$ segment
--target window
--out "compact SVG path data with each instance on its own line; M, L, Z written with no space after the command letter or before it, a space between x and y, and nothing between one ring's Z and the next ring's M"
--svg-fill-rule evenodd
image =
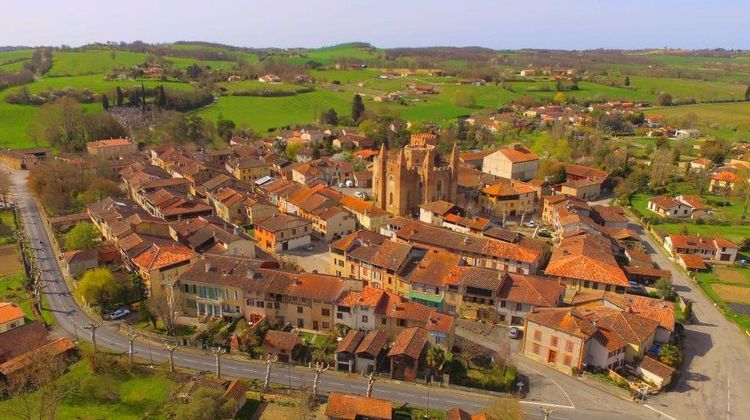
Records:
M322 328L324 329L328 329L330 328L330 324L329 323L324 321L323 323L322 321Z
M402 327L406 325L406 320L402 319L399 319L397 323L397 325Z
M506 306L506 301L502 300L500 302L500 306L501 308L505 308Z
M558 341L559 341L557 336L550 336L550 346L553 347L558 347Z
M565 347L565 351L568 352L573 352L574 345L573 342L569 341L566 341Z
M381 323L382 325L386 325L387 324L387 320L386 318L382 318Z
M337 312L336 317L338 319L343 319L343 313L339 312Z
M326 308L322 308L322 312L321 310L323 316L330 316L330 309Z
M297 319L297 327L300 328L304 328L304 320L302 319Z
M368 321L368 316L363 314L361 318L363 323L367 323Z
M564 355L563 360L564 365L569 366L573 365L572 364L572 357L569 355Z
M540 348L539 344L535 343L533 343L532 346L532 352L535 354L539 354L540 352Z
M260 300L256 302L256 306L259 308L264 308L265 304L265 302Z
M301 306L297 306L297 313L303 313L303 307Z
M539 330L535 330L534 335L534 340L537 341L541 341L542 337L542 332Z
M516 309L514 310L518 311L522 311L523 305L521 303L517 303L516 305Z

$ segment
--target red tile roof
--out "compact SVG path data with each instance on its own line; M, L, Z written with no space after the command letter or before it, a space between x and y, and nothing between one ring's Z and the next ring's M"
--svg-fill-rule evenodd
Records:
M133 258L133 262L141 269L145 271L150 271L166 267L191 260L196 255L193 251L182 245L176 243L171 245L161 246L157 244L153 244L149 249Z
M384 419L388 420L392 419L392 415L393 407L390 401L372 398L344 394L332 392L329 396L326 408L325 415L329 418L352 420L364 418L380 420Z
M404 328L397 337L391 349L388 354L389 357L396 356L406 356L414 359L418 359L427 344L427 336L428 332L426 329L419 327Z
M626 287L630 284L622 269L618 266L610 247L607 243L590 234L582 235L563 239L558 247L553 253L544 274L565 278L592 281Z
M15 303L11 302L0 302L0 325L20 318L24 318L25 314L21 308Z
M736 182L739 180L739 176L734 173L727 171L720 171L722 172L715 173L712 177L712 179L718 181L722 181L732 183Z
M282 350L291 351L295 346L303 344L301 339L296 334L289 332L285 332L273 330L268 330L266 333L263 344Z

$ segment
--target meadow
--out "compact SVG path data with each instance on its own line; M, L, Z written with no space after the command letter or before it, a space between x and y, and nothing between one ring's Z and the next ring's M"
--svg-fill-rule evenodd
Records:
M707 135L734 140L747 140L750 136L750 102L701 104L669 107L654 108L645 113L649 115L657 115L665 117L669 121L681 121L688 117L695 120L694 126L704 131Z

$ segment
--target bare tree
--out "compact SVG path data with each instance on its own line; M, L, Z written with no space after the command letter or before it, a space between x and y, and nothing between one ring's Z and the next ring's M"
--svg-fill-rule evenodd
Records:
M223 348L219 346L218 346L211 349L211 353L214 355L215 359L215 364L216 374L217 378L221 379L221 356L226 353L226 349Z
M2 417L30 420L44 420L57 418L57 410L62 399L76 391L79 383L73 380L57 380L65 372L66 364L63 359L43 354L37 354L32 356L30 363L21 370L10 376L6 382L0 382L0 394L5 394L19 403L7 405L0 412L5 412L6 416L0 415Z
M128 352L129 364L133 366L134 346L134 342L141 334L141 333L137 331L133 331L128 333Z
M12 183L9 175L4 171L0 171L0 202L7 205Z
M471 367L476 359L483 353L483 347L475 343L460 337L457 341L456 346L459 349L458 352L454 353L454 357L459 361L468 367Z
M164 345L165 350L168 352L169 364L169 366L170 372L174 372L175 369L174 364L174 353L179 350L179 346L176 344L172 344L165 342Z
M378 374L373 371L366 375L364 371L362 371L362 376L366 377L368 382L367 384L366 395L369 399L371 397L373 389L374 382L381 378L381 375Z
M317 399L318 395L318 386L320 375L328 370L329 366L327 362L317 362L313 363L309 363L309 367L315 374L314 378L312 391L313 397Z
M278 356L271 356L271 354L267 354L265 361L266 365L266 372L264 381L264 385L263 389L264 391L268 389L270 383L271 369L272 365L278 361Z
M96 353L97 349L96 335L96 331L103 325L101 322L88 321L90 322L82 328L89 330L90 331L90 335L93 347L93 352Z
M167 335L173 336L174 334L177 323L177 319L179 315L179 305L175 303L173 299L169 299L164 296L160 297L151 297L146 303L150 311L160 320L161 320L165 327Z

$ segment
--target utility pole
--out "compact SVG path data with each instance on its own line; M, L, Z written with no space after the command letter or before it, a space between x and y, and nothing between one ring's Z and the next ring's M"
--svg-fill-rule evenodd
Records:
M101 327L103 325L101 322L97 323L93 321L89 321L89 323L82 328L89 330L91 335L91 339L93 346L94 353L98 352L97 351L96 334L97 329Z
M68 315L71 319L73 323L75 336L75 342L77 345L79 341L79 337L77 329L77 324L76 320L77 314L75 311L76 310L72 310L68 312Z
M273 356L269 353L266 357L265 361L266 365L266 371L263 390L265 391L267 390L269 386L271 373L271 369L272 365L278 361L278 356Z
M309 368L315 373L312 392L313 392L313 397L317 400L318 394L318 386L320 375L329 369L328 363L324 362L317 362L313 363L309 363Z
M175 344L172 344L165 342L164 345L165 350L168 352L169 364L169 366L170 372L174 372L175 369L174 364L174 353L179 350L179 345Z
M367 382L366 397L370 398L372 394L374 382L380 379L381 375L376 373L375 373L374 369L373 371L366 375L364 371L361 372L363 377L367 378L368 384Z
M211 352L214 356L215 357L216 369L216 374L217 378L221 379L221 356L226 353L226 349L223 348L219 346L212 348Z
M129 346L128 344L128 351L129 363L132 367L133 363L134 347L134 342L141 334L140 332L136 331L132 331L127 334Z

